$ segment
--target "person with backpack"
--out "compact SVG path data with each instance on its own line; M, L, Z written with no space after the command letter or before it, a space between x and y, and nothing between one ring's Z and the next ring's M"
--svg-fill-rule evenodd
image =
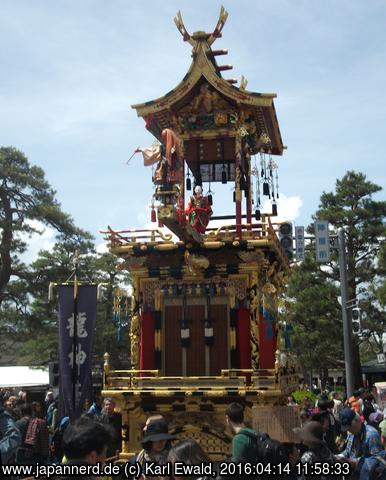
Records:
M49 450L49 442L47 426L45 420L39 418L32 415L32 408L30 404L23 404L21 407L22 418L16 422L16 425L19 429L22 436L22 442L16 454L16 463L23 464L31 464L38 463L42 464L47 461Z
M15 458L16 452L21 443L21 437L20 432L16 426L14 421L11 415L0 406L0 465L8 464Z
M256 463L260 461L259 456L259 447L262 442L261 436L254 430L250 428L247 428L244 422L244 408L241 404L234 402L228 406L225 413L226 423L229 428L234 435L232 442L232 460L235 462L247 462Z

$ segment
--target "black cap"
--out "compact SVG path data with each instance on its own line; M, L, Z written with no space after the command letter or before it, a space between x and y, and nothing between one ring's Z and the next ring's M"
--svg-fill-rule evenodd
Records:
M163 419L153 421L148 425L146 430L145 435L142 441L142 445L149 442L153 442L165 440L172 440L176 437L168 433L168 426L167 422Z
M342 410L340 418L342 431L347 431L350 426L351 426L353 421L357 415L355 411L350 408L347 407Z

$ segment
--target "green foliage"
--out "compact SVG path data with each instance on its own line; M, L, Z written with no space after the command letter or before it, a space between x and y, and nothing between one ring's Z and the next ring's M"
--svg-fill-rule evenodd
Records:
M362 349L371 347L375 354L382 350L381 337L386 325L385 311L381 306L383 296L385 265L382 261L386 255L384 246L380 249L385 237L386 202L373 200L373 194L381 191L381 187L367 180L365 174L349 171L341 179L336 181L335 192L322 193L319 207L313 218L329 221L332 235L342 226L346 229L349 299L357 298L364 313L363 326L367 334L355 338L354 359L359 356L357 347L361 344ZM322 266L317 264L314 259L314 248L308 250L306 260L294 269L289 286L288 294L293 302L294 336L293 342L302 366L309 370L318 370L321 366L329 368L343 366L343 337L340 308L336 298L340 296L339 287L339 269L337 252L333 252L331 262ZM313 224L306 229L313 234Z
M0 306L4 301L15 302L18 306L24 301L15 297L17 288L6 290L9 283L14 279L19 279L27 281L31 280L28 270L24 264L19 260L18 256L27 250L26 238L33 233L39 233L37 224L53 227L58 233L75 239L88 235L80 229L76 228L70 216L62 211L55 197L55 192L46 180L42 169L36 166L31 165L23 153L11 147L4 148L0 149L0 229L1 233L0 242Z
M385 239L386 229L385 223L386 213L386 201L377 201L372 198L373 194L380 192L382 188L366 179L364 174L349 170L341 180L337 180L335 192L323 193L321 197L319 208L314 217L328 221L335 230L343 226L347 233L347 253L349 297L354 299L357 294L367 291L366 282L372 282L378 270L376 259L381 243ZM333 268L334 278L339 279L337 269Z
M309 400L314 404L317 398L317 395L310 391L306 390L299 390L294 392L293 391L292 395L295 401L298 405L301 405L305 400Z
M302 367L305 371L313 370L317 373L322 366L321 362L323 358L323 366L329 368L336 368L342 365L342 325L340 315L340 307L337 301L338 289L335 283L328 279L323 271L316 265L313 252L308 252L304 262L294 268L289 282L288 295L293 300L291 308L294 329L293 336L293 348L299 359Z
M19 362L26 363L46 363L52 358L57 358L58 347L57 298L49 303L47 299L47 287L50 282L65 281L71 274L73 267L71 260L74 250L67 243L62 241L54 246L53 251L41 251L36 261L32 263L31 268L36 281L31 292L33 296L30 312L25 324L25 330L28 339L24 343L20 350ZM124 328L124 335L120 342L116 341L116 326L113 320L113 291L119 285L129 283L129 274L122 273L117 270L118 258L110 254L93 254L91 242L85 241L78 245L83 253L80 257L79 272L79 280L106 284L105 291L102 301L97 304L96 333L94 338L93 353L94 364L102 364L104 351L109 351L114 365L127 365L128 359L128 328ZM39 338L35 336L32 332L40 332Z
M377 299L382 306L386 309L386 243L383 244L379 252L378 260L379 264L379 270L381 277L379 284L374 288L374 293Z
M114 322L112 310L114 288L121 284L129 284L129 275L117 270L118 258L110 254L96 254L92 235L76 226L70 216L62 211L55 197L55 192L46 180L42 168L31 165L23 153L11 147L0 149L0 345L2 352L9 350L13 354L19 364L45 364L58 355L57 300L49 303L47 299L48 285L52 282L65 282L70 276L73 269L72 257L77 249L80 253L80 280L107 284L103 301L98 304L94 348L94 363L101 364L103 360L103 354L107 349L118 366L127 366L129 354L127 327L120 342L116 341L116 326ZM57 233L56 242L52 250L41 250L36 260L29 265L24 265L19 256L27 250L28 236L39 232L39 228L46 226L54 228Z

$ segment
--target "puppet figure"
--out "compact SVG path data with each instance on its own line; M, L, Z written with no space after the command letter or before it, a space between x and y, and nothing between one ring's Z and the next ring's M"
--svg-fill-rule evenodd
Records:
M207 197L204 197L202 193L202 187L198 185L194 190L194 195L190 197L186 212L189 218L189 222L194 229L200 233L205 233L206 228L209 222L210 218L213 213Z
M145 166L149 166L157 164L153 178L154 183L161 184L170 184L179 183L182 178L182 164L184 156L182 143L175 133L171 129L165 128L161 134L163 143L144 148L138 147L134 153L141 152L143 155Z

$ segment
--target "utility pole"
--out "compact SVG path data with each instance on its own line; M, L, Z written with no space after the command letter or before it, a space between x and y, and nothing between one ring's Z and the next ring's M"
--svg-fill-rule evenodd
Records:
M346 378L346 394L348 398L353 395L354 387L353 364L352 341L352 328L347 306L348 300L347 262L346 257L346 250L345 233L343 228L338 229L339 255L340 276L341 294L341 303L343 327L344 343L345 366Z

